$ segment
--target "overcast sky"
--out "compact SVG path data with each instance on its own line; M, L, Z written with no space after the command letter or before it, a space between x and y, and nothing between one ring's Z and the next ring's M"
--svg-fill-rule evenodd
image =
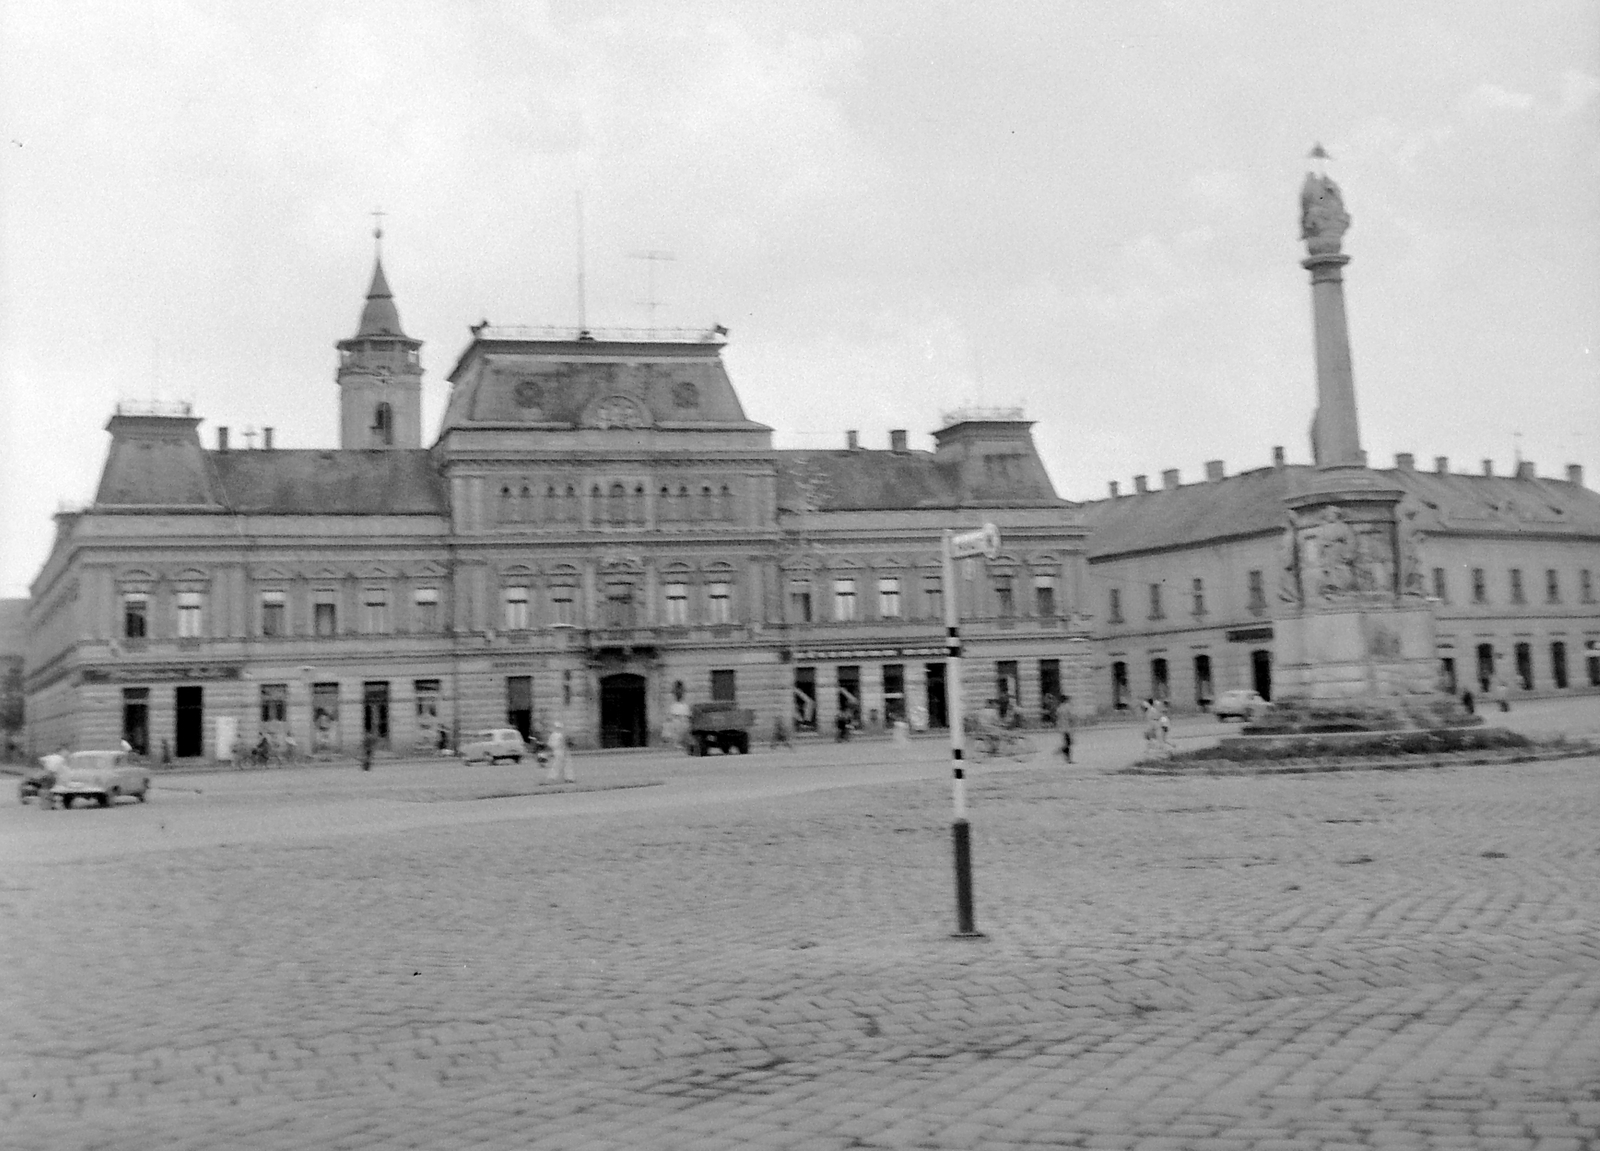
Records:
M372 268L371 210L387 211L384 262L408 334L422 339L429 442L449 387L443 379L476 322L570 324L576 317L575 193L585 197L590 325L727 325L729 369L749 416L774 426L779 447L842 446L847 428L878 448L901 426L923 447L943 412L964 403L1023 404L1059 493L1098 499L1109 481L1179 467L1187 483L1218 457L1231 472L1268 463L1273 444L1304 462L1314 391L1308 288L1296 218L1307 149L1321 139L1352 216L1346 286L1364 445L1376 464L1403 450L1475 471L1486 456L1507 470L1517 445L1547 475L1574 461L1600 486L1600 27L1594 2L1420 0L1344 3L773 0L745 3L246 2L5 0L0 36L5 162L0 168L0 594L22 595L49 551L57 505L92 497L118 399L188 399L212 429L274 426L281 447L336 445L335 341L353 334ZM665 251L650 310L643 250Z

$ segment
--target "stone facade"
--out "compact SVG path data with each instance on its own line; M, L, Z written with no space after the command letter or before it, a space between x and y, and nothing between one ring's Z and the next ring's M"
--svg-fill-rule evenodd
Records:
M1037 717L1046 693L1070 696L1080 714L1091 710L1091 657L1082 619L1086 530L1075 507L1057 496L1017 412L969 412L946 419L932 452L909 449L901 432L886 447L794 452L773 449L770 429L747 419L722 364L719 331L619 337L478 327L451 374L452 391L437 441L425 450L411 440L415 342L404 335L380 267L356 338L340 342L340 450L206 449L188 409L121 406L108 425L112 442L94 503L58 517L57 543L32 589L27 680L31 746L113 746L122 737L158 758L212 757L266 734L310 751L351 752L369 734L393 751L430 751L483 727L563 724L579 746L658 744L675 703L731 697L757 713L760 739L778 722L829 733L841 711L857 726L942 723L945 656L938 560L943 532L998 523L1005 546L997 560L969 562L959 582L969 699L1001 695Z

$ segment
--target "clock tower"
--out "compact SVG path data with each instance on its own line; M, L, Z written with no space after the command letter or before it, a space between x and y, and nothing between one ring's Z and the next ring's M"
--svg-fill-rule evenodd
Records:
M383 269L379 253L356 335L337 343L340 358L336 380L340 390L340 447L348 449L421 448L421 387L420 342L405 335ZM374 233L381 242L381 228Z

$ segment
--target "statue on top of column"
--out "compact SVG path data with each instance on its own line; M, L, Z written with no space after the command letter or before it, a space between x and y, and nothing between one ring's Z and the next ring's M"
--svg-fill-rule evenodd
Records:
M1352 219L1345 210L1339 188L1331 178L1313 172L1307 174L1301 193L1301 238L1306 241L1308 250L1313 255L1339 253L1343 236Z

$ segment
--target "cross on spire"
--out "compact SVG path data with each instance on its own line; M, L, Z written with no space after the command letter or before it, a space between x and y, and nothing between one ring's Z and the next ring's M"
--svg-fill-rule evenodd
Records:
M382 218L389 214L380 208L374 210L369 214L373 216L375 223L373 233L378 254L381 256L381 242L383 234Z

